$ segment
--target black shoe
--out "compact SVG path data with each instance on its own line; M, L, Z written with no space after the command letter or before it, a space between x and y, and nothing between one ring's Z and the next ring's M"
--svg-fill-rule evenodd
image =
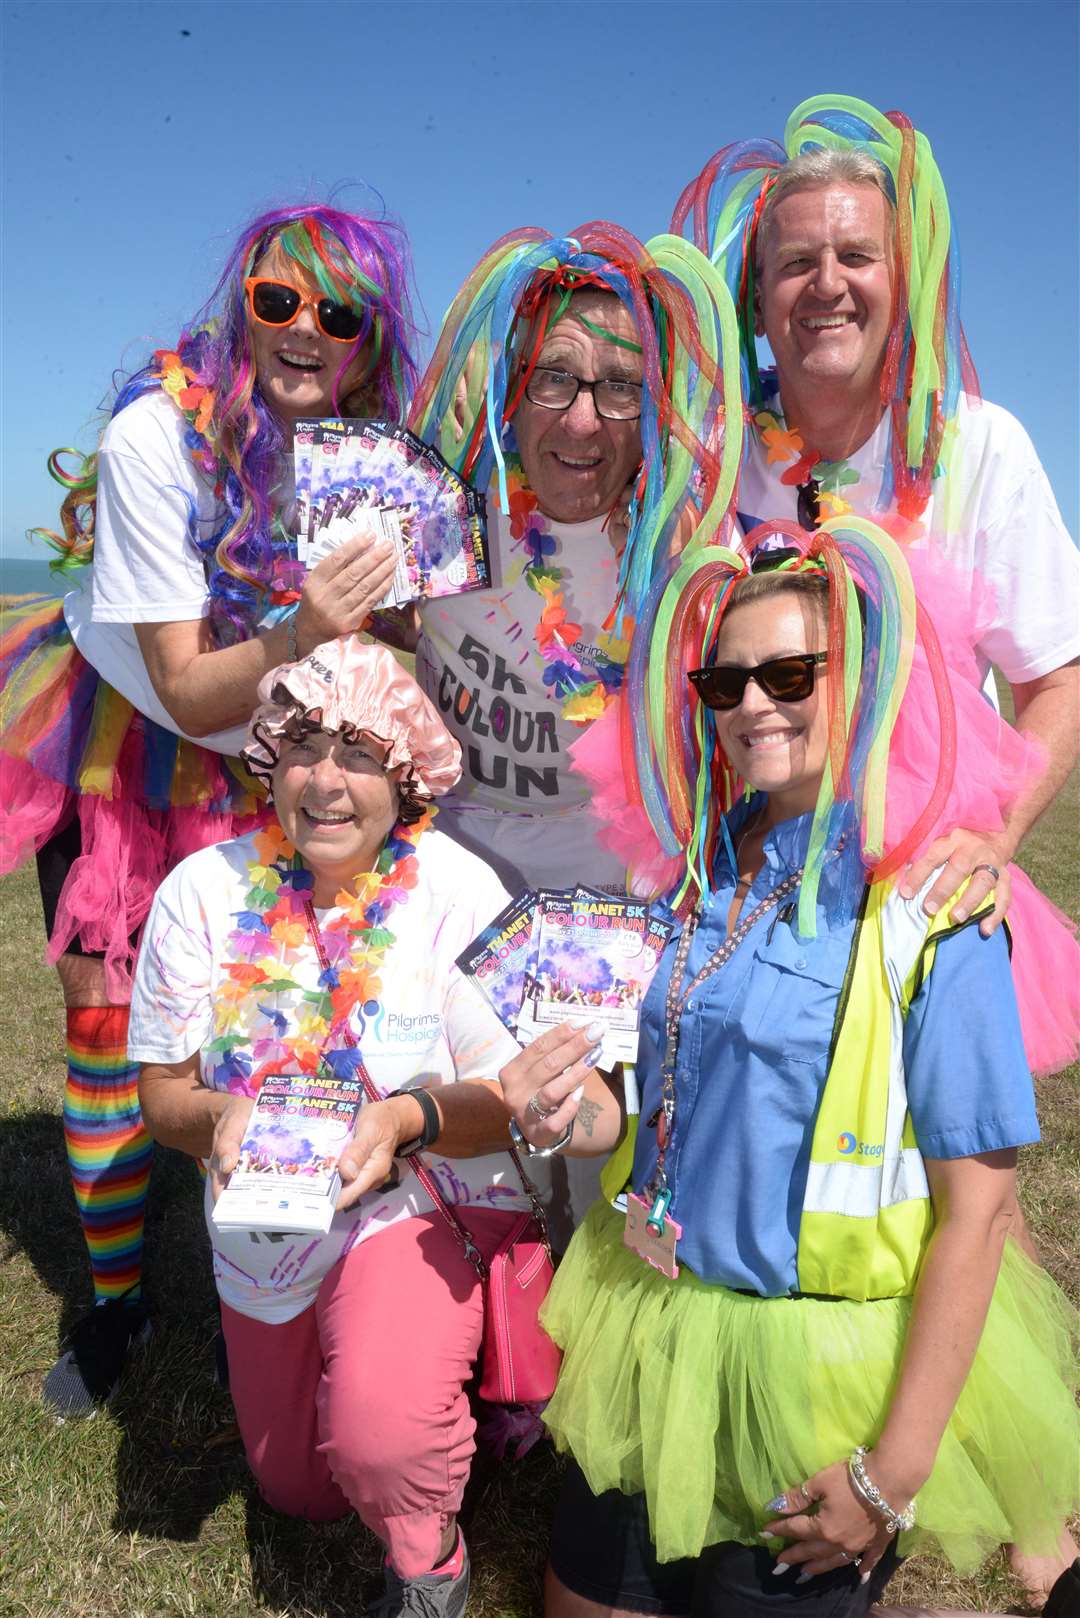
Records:
M1077 1558L1055 1581L1043 1611L1043 1618L1080 1618L1080 1558Z
M119 1383L129 1352L148 1338L151 1329L145 1308L140 1300L125 1296L100 1303L75 1325L68 1337L68 1346L46 1377L43 1387L44 1403L61 1419L90 1415L110 1398Z

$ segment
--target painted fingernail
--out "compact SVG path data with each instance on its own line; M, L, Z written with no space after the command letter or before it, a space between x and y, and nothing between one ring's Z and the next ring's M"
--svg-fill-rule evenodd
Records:
M870 1581L872 1570L863 1573L860 1575L859 1582L860 1586L864 1586Z
M584 1032L590 1040L595 1041L601 1039L605 1031L605 1024L600 1021L593 1021L585 1027Z
M798 1576L795 1582L798 1586L807 1582L814 1576L809 1571L803 1571Z
M765 1512L771 1514L778 1513L784 1511L786 1507L786 1499L785 1495L781 1494L767 1502L764 1507Z
M579 1086L572 1092L571 1099L576 1102L580 1101L584 1093L584 1084Z
M584 1063L587 1067L591 1067L595 1066L599 1059L602 1051L602 1044L597 1044L589 1051L583 1059Z
M780 1576L790 1571L790 1565L784 1562L777 1562L772 1571L772 1576Z

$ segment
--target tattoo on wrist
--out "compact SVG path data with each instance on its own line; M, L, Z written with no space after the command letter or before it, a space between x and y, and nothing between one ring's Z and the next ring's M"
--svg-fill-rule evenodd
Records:
M597 1118L604 1109L602 1104L583 1097L579 1105L575 1120L582 1128L587 1135L591 1137L593 1133L593 1128Z

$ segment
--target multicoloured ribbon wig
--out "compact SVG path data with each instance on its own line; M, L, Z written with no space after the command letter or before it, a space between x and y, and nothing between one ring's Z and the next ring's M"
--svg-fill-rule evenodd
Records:
M286 434L258 389L245 300L245 281L268 251L275 246L332 300L347 303L363 321L355 342L341 345L338 385L360 353L369 356L364 375L340 407L400 422L418 373L411 351L416 334L411 311L411 259L405 233L392 223L349 214L315 203L268 211L253 221L239 238L210 297L171 350L163 350L123 384L109 414L114 415L155 388L165 392L188 421L187 444L197 465L212 479L221 502L221 521L209 535L191 517L190 538L208 563L211 625L219 645L248 637L272 593L288 582L289 541L278 519L276 495ZM68 492L61 512L62 535L42 528L30 531L60 553L53 567L67 572L92 560L97 474L96 455L63 448L49 457L49 472ZM78 460L76 470L66 471L58 457L72 455Z
M952 698L933 625L917 605L907 561L897 544L871 521L848 517L829 521L812 535L792 525L766 523L746 537L746 556L719 546L700 547L654 585L632 646L622 716L622 764L630 799L643 807L665 854L682 860L676 904L691 892L708 893L725 814L743 788L719 744L712 712L699 701L687 678L689 671L714 661L717 639L736 581L749 577L754 549L778 533L797 555L778 564L776 570L814 573L828 581L828 756L813 819L799 903L799 930L812 937L824 859L858 823L862 865L876 881L897 872L936 824L949 791L955 758L955 721ZM886 823L890 746L917 648L932 683L938 741L936 777L927 781L924 805L892 846L887 846Z
M506 433L548 330L565 313L574 291L588 287L614 292L631 315L638 331L643 365L642 466L631 511L631 528L620 575L620 614L635 620L651 579L663 559L727 531L741 451L742 406L738 386L738 336L732 299L707 257L676 235L659 235L645 244L612 223L590 222L565 239L525 227L497 240L469 275L446 317L434 356L423 376L408 419L413 430L437 447L457 470L485 489L495 473L503 512L508 510L505 464Z
M950 452L949 424L954 420L961 391L975 398L980 390L959 317L959 262L945 187L928 141L900 111L883 113L858 98L824 94L802 102L789 117L782 146L770 141L734 143L718 151L682 192L672 217L672 232L685 232L719 267L738 309L745 390L752 411L762 408L763 396L756 360L754 298L758 233L763 208L783 166L805 153L826 149L863 153L881 165L888 194L895 207L895 265L892 325L881 378L881 398L890 413L892 488L882 489L881 508L894 502L903 517L916 519L926 505L932 480Z

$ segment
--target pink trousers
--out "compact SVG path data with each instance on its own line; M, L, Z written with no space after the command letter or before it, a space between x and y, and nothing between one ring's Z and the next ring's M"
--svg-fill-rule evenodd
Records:
M474 1424L464 1390L482 1337L482 1290L457 1238L434 1213L402 1221L353 1248L325 1277L313 1306L284 1324L260 1322L221 1304L232 1395L249 1464L267 1503L284 1513L316 1520L336 1519L352 1509L384 1543L392 1564L401 1577L414 1577L436 1566L446 1526L459 1509L474 1450ZM495 1251L517 1214L492 1210L457 1210L486 1258Z

